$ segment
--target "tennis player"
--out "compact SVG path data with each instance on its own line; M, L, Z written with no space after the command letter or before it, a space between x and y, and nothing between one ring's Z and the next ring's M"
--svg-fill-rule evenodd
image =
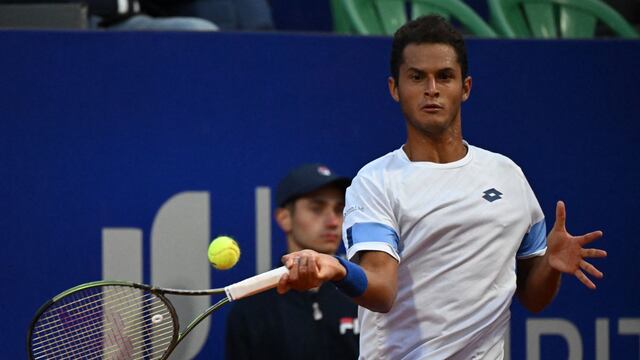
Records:
M261 359L266 360L338 360L356 359L358 355L357 305L331 283L325 283L318 287L304 292L292 292L280 297L274 289L233 303L233 307L227 319L226 348L226 359L233 360ZM341 242L345 190L352 180L339 175L323 164L303 164L290 171L277 186L275 198L276 205L275 219L286 237L288 252L310 249L329 255L335 254Z
M557 202L555 225L547 235L543 213L521 169L507 157L474 146L463 140L461 128L461 104L469 98L473 81L467 72L467 55L462 35L439 16L426 16L407 23L395 33L391 51L391 77L387 80L390 94L399 104L406 122L407 140L401 147L363 166L347 190L343 238L350 261L307 250L283 256L283 260L291 273L281 278L277 291L284 293L290 289L305 290L330 280L358 303L361 323L360 359L503 359L503 335L510 321L509 307L514 293L530 311L538 312L550 303L559 289L561 273L573 274L590 289L596 286L584 273L600 279L603 274L584 259L606 257L605 251L582 247L601 237L601 230L578 236L571 236L565 228L565 204Z

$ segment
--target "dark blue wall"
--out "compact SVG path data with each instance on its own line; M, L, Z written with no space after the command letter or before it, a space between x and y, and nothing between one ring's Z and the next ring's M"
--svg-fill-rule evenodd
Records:
M105 227L138 227L147 235L158 208L172 195L191 189L211 192L211 232L233 234L244 248L239 267L227 272L211 272L214 288L254 273L254 187L273 186L290 167L306 161L324 161L342 173L352 175L366 162L400 146L404 140L403 120L386 87L389 39L254 34L1 32L0 83L0 232L3 242L0 279L5 286L0 306L1 358L23 358L26 329L35 310L47 299L72 285L101 278L101 230ZM551 227L555 202L562 198L568 205L568 229L576 234L603 228L606 237L596 245L609 251L609 259L595 262L606 273L595 292L588 290L567 276L555 304L534 318L563 318L576 324L583 339L585 359L593 359L595 318L609 318L611 359L638 358L638 336L618 335L619 318L640 318L640 269L636 264L640 249L635 230L640 178L638 120L640 42L604 41L473 41L468 42L473 91L463 110L463 131L468 142L508 155L521 166L537 194ZM534 317L515 305L512 326L512 359L524 359L525 319ZM219 358L225 311L214 315L211 337L199 358ZM544 359L565 359L563 342L548 336L542 341ZM274 259L285 249L280 232L273 230Z

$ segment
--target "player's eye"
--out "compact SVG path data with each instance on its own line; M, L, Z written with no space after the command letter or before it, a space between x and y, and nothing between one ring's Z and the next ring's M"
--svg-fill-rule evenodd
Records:
M449 80L453 78L454 77L452 73L448 71L444 71L446 72L442 72L438 73L438 79L441 80Z

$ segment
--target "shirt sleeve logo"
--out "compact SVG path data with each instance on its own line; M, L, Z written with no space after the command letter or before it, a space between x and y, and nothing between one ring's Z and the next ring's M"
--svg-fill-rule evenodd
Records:
M345 218L354 212L358 211L362 211L364 208L363 206L357 205L353 205L344 211L344 218Z

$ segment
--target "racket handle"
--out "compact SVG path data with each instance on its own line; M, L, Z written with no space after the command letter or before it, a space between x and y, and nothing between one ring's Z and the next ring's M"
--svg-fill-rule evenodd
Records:
M226 287L224 289L227 296L230 301L234 301L258 293L275 287L283 274L288 274L289 270L284 266L277 268L249 278Z

